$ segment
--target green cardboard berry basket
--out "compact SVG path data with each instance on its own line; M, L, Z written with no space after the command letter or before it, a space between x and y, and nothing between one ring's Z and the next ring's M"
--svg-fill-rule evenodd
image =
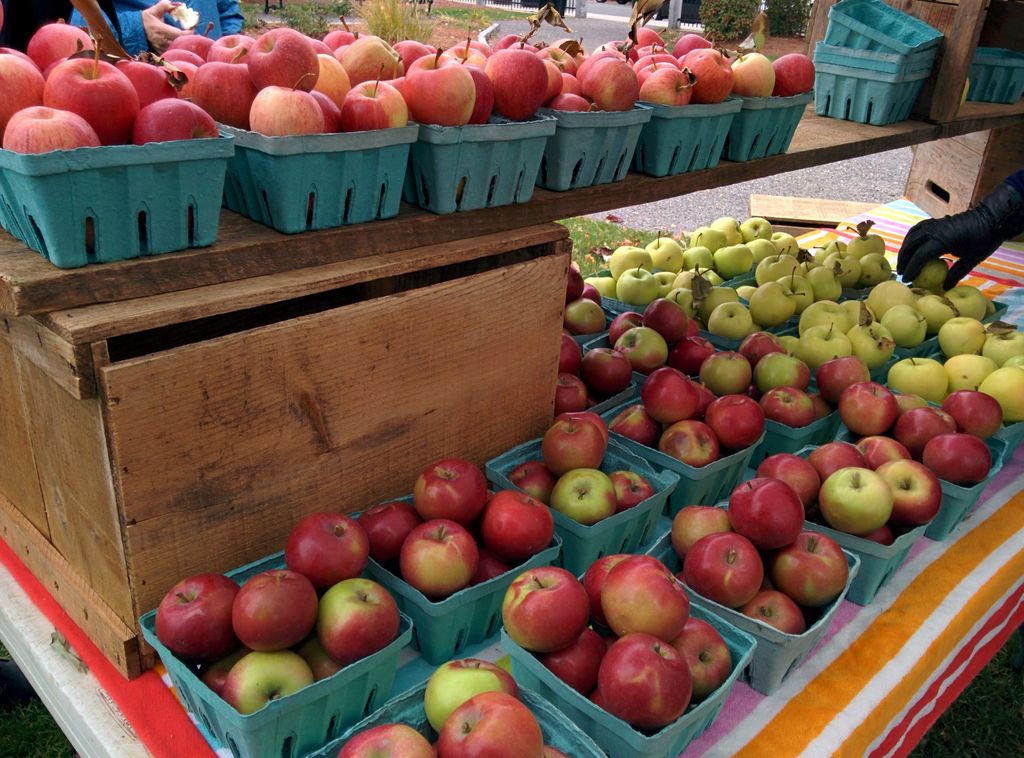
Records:
M0 149L0 220L7 231L59 268L74 268L93 263L117 261L211 245L217 238L226 167L235 149L232 137L222 137L132 145L93 147L28 155Z
M412 639L412 621L403 613L398 637L386 647L343 668L332 676L314 683L286 697L270 701L263 709L243 716L199 679L194 668L179 659L159 641L155 631L156 610L141 616L140 624L144 639L158 653L184 706L221 746L240 758L278 758L284 755L304 755L335 739L347 728L381 706L389 695L396 673L400 654ZM268 570L286 568L282 551L227 573L228 577L240 585L254 575Z
M412 645L428 663L438 665L459 655L468 647L496 635L501 623L501 606L507 589L519 574L528 569L556 563L563 547L561 538L556 531L549 546L502 574L480 583L464 588L441 600L432 600L401 578L399 574L370 557L367 563L366 574L387 588L392 593L402 612L411 618L414 626ZM398 499L411 503L411 495Z
M642 128L633 159L633 169L641 173L658 177L679 174L713 167L718 164L731 123L742 104L737 98L730 98L720 103L673 106L647 103L652 109L651 118Z
M411 124L404 127L355 132L273 137L222 125L221 129L235 138L236 152L228 166L224 192L224 206L277 231L288 234L365 222L393 217L399 210L410 146L417 138L419 125Z
M624 721L601 708L557 677L530 652L518 646L502 628L501 646L510 656L513 675L522 686L538 692L558 708L566 721L575 725L592 738L610 758L661 758L678 755L710 726L721 711L732 688L754 657L757 643L753 637L722 618L698 606L691 606L690 615L710 623L722 636L732 656L732 666L729 676L720 687L699 703L692 703L678 719L652 734L639 731Z
M742 481L754 452L763 441L763 436L748 447L721 457L702 467L691 466L656 449L639 443L611 431L609 435L626 449L656 467L675 473L679 479L668 500L666 514L672 518L684 506L697 504L712 505L728 495L737 484ZM629 403L627 403L599 414L608 422Z
M938 50L937 46L932 46L911 54L888 53L881 51L857 49L832 45L820 41L816 43L813 56L815 64L831 64L902 76L923 71L931 71Z
M969 75L970 84L967 96L967 100L1010 104L1016 104L1024 94L1024 53L1003 48L977 47L970 66Z
M781 453L789 453L796 454L808 445L821 445L834 439L841 422L837 411L832 411L829 415L816 420L804 427L792 427L770 419L766 419L764 436L762 441L753 452L749 462L749 467L755 469L767 457Z
M908 119L925 81L931 76L930 70L903 74L893 74L815 61L815 111L817 115L875 125L884 125Z
M937 46L943 37L942 33L921 20L887 5L879 0L842 0L830 8L828 15L829 20L824 40L826 44L848 48L910 55Z
M833 620L838 609L855 581L861 566L860 557L844 548L849 568L849 579L842 593L830 604L821 609L821 614L802 634L796 635L786 633L702 596L690 589L685 589L691 601L691 613L698 608L721 618L754 637L757 642L749 671L749 685L762 694L770 695L778 689L790 672L803 662L811 651L822 638ZM671 536L667 535L648 552L660 560L675 573L682 569L681 563L671 544Z
M486 124L445 127L434 125L419 125L418 140L411 146L404 192L405 200L429 211L440 214L527 202L532 196L545 146L557 126L553 116L539 114L533 120L517 122L493 115Z
M742 106L730 125L723 154L730 161L745 161L785 153L788 149L806 106L814 97L813 91L786 97L740 97Z
M546 144L536 185L549 190L562 191L623 180L631 165L637 142L644 124L651 119L652 107L637 103L631 110L612 112L574 112L540 109L538 113L556 118L557 128Z
M1024 421L1010 423L1006 423L993 435L995 439L1002 441L1005 445L1003 456L1005 461L1010 459L1024 440Z
M352 727L338 739L312 754L307 758L334 758L347 742L361 732L387 724L399 723L409 725L434 744L438 736L427 719L424 707L426 682L395 697L374 713ZM519 698L529 709L537 719L546 745L553 747L574 758L604 758L605 754L588 735L566 718L564 714L542 696L520 684Z
M606 473L618 470L634 471L646 478L655 490L655 494L633 507L614 514L592 525L584 525L554 510L555 533L562 539L562 550L558 564L575 575L580 575L596 560L605 555L632 551L654 538L659 516L680 479L674 472L658 469L611 437L600 469ZM518 489L508 478L508 474L519 464L529 460L542 460L541 439L535 439L520 445L486 462L485 472L489 482L497 489Z

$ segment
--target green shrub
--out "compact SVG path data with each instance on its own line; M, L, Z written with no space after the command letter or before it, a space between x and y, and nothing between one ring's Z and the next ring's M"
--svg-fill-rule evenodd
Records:
M330 0L326 2L319 2L293 3L286 0L283 8L271 9L288 26L311 37L318 38L325 36L330 29L332 24L338 21L339 17L352 15L353 8L349 0Z
M768 18L770 35L785 37L801 36L805 33L808 23L811 4L811 0L767 0L766 11Z
M750 33L753 21L759 9L759 0L702 0L699 13L705 36L716 42L743 39Z
M392 45L403 39L410 39L427 42L433 29L433 20L428 17L425 10L420 10L420 3L410 3L405 0L367 0L362 5L361 16L371 34L376 35Z

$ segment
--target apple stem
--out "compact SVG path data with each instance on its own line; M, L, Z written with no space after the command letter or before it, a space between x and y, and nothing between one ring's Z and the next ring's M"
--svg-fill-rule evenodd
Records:
M384 64L381 64L377 77L375 81L374 86L371 97L377 97L377 93L381 79L384 69Z
M102 44L102 37L97 37L93 36L94 44L94 50L93 63L92 78L94 79L98 78L98 66L100 59L100 53Z
M439 47L435 55L435 62L434 67L438 69L439 65L440 57L442 57L443 50Z
M237 63L243 56L247 54L248 48L243 47L239 49L239 51L232 57L231 63Z
M306 72L301 75L298 80L293 87L293 90L297 90L302 81L308 77L313 76L312 72Z
M214 22L210 21L207 25L202 35L205 37L209 37L214 27Z
M466 44L466 56L470 55L471 46L470 41L471 43L471 39L468 35L467 37Z

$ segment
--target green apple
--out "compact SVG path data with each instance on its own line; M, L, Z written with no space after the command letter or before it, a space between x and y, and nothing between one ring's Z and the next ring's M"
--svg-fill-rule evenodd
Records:
M712 288L703 300L698 299L697 306L700 319L706 324L713 310L720 304L728 302L739 303L739 297L737 293L733 288L717 286Z
M753 254L753 265L756 266L762 260L768 257L778 255L777 249L770 239L755 238L745 243Z
M846 312L851 326L875 322L876 320L867 305L861 300L846 300L838 304Z
M788 254L796 256L799 251L800 247L798 242L794 236L790 234L782 232L773 232L771 239L780 254Z
M879 235L870 233L870 229L875 223L870 220L866 220L857 225L858 236L850 240L847 244L847 254L860 259L869 254L877 254L884 255L885 251L884 241Z
M709 226L703 226L693 231L688 243L689 247L704 247L713 253L720 248L728 244L726 235L721 231L714 229Z
M985 299L986 311L985 317L987 318L991 316L995 313L995 305L994 301L986 297Z
M926 318L927 332L929 336L937 334L942 325L959 314L952 302L942 295L936 294L930 294L920 297L916 302L916 308Z
M677 273L683 269L683 249L676 240L670 237L660 235L644 248L650 253L654 268L666 271Z
M686 314L688 318L694 319L698 317L698 312L692 290L685 288L678 287L672 289L665 295L665 299L669 300L677 304Z
M1016 366L1004 366L991 373L979 386L979 390L994 397L999 403L1003 412L1003 419L1005 423L1012 423L1024 421L1024 369Z
M834 253L827 257L823 263L823 268L829 268L833 270L840 285L848 288L855 287L860 279L861 271L861 265L859 260L853 256Z
M943 285L948 272L948 266L942 259L933 259L926 262L917 276L912 282L912 287L926 290L938 294L943 294Z
M940 349L947 357L963 354L981 354L987 335L985 325L975 318L959 316L948 320L940 328L938 332L938 341Z
M715 335L732 339L740 339L753 332L753 321L750 313L747 308L738 302L723 302L715 307L711 312L707 321L708 331Z
M842 288L831 269L821 266L807 271L807 278L811 285L814 295L815 301L836 301L842 295Z
M969 354L960 354L947 359L943 365L948 377L948 389L950 393L959 390L977 390L984 379L998 368L994 360L983 355Z
M881 316L880 323L890 332L898 347L905 348L915 347L923 342L926 336L927 324L925 318L914 305L903 303L889 309Z
M593 285L602 297L616 298L616 281L613 277L607 276L595 276L585 278L584 282Z
M616 286L616 299L631 305L640 306L645 306L658 297L660 289L660 282L651 271L641 267L637 267L623 272L617 279Z
M640 267L652 272L654 267L650 253L643 248L627 245L616 248L609 257L608 265L614 279L618 279L624 271Z
M751 296L756 291L757 287L752 285L742 285L736 288L738 294L741 299L749 301Z
M808 329L818 326L834 326L836 331L844 335L856 322L852 320L843 307L833 301L817 301L809 306L801 313L798 326L798 333L802 336Z
M822 260L829 255L833 253L838 252L843 254L847 254L847 243L841 239L835 239L826 244L822 250L823 251Z
M852 354L852 346L849 338L833 324L810 327L800 334L796 355L801 360L814 372L825 362L834 358Z
M777 280L795 272L799 265L798 259L790 254L768 256L759 262L755 270L755 280L758 285Z
M961 284L946 292L946 296L954 305L961 316L970 317L980 320L984 318L987 312L987 299L976 287Z
M1015 330L994 328L994 325L989 325L987 337L982 349L982 355L989 357L999 366L1003 366L1011 357L1024 355L1024 333Z
M873 287L867 297L867 304L878 319L882 319L889 308L902 304L914 306L917 298L909 287L895 280L882 281Z
M683 270L690 270L700 268L712 268L714 264L713 254L711 250L706 247L700 246L687 248L683 253Z
M751 318L764 329L780 325L794 315L796 304L783 287L778 281L770 281L758 286L749 301L749 310Z
M482 692L501 692L518 697L518 689L515 681L509 673L495 663L473 658L466 658L447 661L436 668L427 681L423 702L426 716L434 730L439 732L448 716L465 701Z
M890 367L886 383L890 390L901 393L918 395L925 400L940 405L948 393L948 376L941 363L931 358L913 357L898 361Z
M714 286L720 285L724 283L724 279L720 274L713 270L708 269L703 275L707 280L710 283Z
M714 253L714 267L717 273L725 279L729 279L749 272L753 264L753 253L745 244L734 244L717 249Z
M748 243L756 239L770 240L773 233L772 225L766 219L759 217L749 217L738 226L744 242Z
M798 337L794 335L780 335L779 339L781 343L786 350L788 354L795 357L800 343Z
M813 289L810 283L805 277L797 275L791 275L777 280L793 301L795 306L794 314L800 314L810 305L814 302L814 294Z
M860 267L861 265L860 277L857 284L858 287L869 287L891 278L892 272L891 265L884 255L875 253L868 253L860 259Z
M738 220L732 217L721 217L714 220L709 226L713 229L720 231L725 235L727 246L742 244L744 240Z
M674 287L674 281L677 274L671 271L657 271L653 273L655 278L659 283L659 288L658 297L665 297Z
M1024 355L1014 355L1009 358L1004 362L1002 367L1019 367L1024 368Z
M882 366L892 357L896 344L889 330L879 323L872 323L867 325L859 324L855 326L846 333L851 344L852 354L862 359L869 369L876 369Z

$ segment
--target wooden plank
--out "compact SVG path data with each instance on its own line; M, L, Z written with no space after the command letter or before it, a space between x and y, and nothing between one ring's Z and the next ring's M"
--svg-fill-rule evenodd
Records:
M975 194L971 201L976 202L991 191L1018 167L1024 167L1024 119L1014 126L1002 127L993 131L977 180Z
M287 532L300 516L319 509L355 510L410 491L417 474L430 462L454 454L479 462L541 433L551 421L563 305L564 277L569 258L565 242L554 245L555 253L468 277L363 302L100 368L100 382L124 504L131 580L140 613L154 608L173 581L200 570L226 570L282 548Z
M0 332L0 449L3 453L3 461L0 467L0 493L16 503L25 517L44 537L49 535L49 527L31 440L25 389L19 384L17 366L18 354L8 340Z
M934 88L928 113L930 119L940 122L949 121L958 111L964 86L986 13L985 7L987 0L962 0L957 9L951 28L947 31L942 57L937 74L934 79Z
M972 149L954 140L949 139L918 146L908 175L905 196L935 218L964 210L970 205L973 195L982 157Z
M34 317L0 317L0 331L20 354L33 363L75 398L95 397L95 385L89 351L85 346L73 346L49 329L45 328Z
M71 618L122 674L131 679L142 673L136 632L122 621L94 590L92 583L77 572L65 559L32 525L6 497L0 495L0 537L16 554Z
M379 254L373 257L288 272L125 301L77 308L44 315L41 320L57 334L77 345L103 340L116 335L136 332L260 306L402 274L436 268L495 255L513 246L508 232L440 245ZM556 224L544 224L515 231L514 246L524 248L540 246L566 237L566 228Z
M752 194L749 203L749 216L762 217L774 223L793 223L811 226L835 226L840 222L875 208L879 204L853 201Z

